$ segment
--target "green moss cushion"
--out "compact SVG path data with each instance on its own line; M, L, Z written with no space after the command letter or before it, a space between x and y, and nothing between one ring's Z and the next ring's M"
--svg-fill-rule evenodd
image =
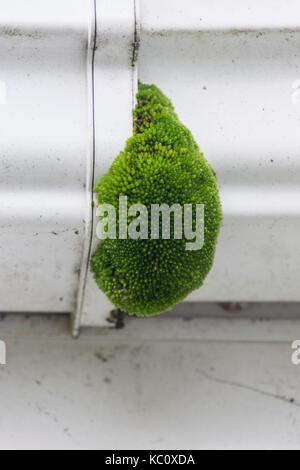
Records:
M150 210L152 204L203 204L205 208L204 246L201 250L195 251L186 250L187 239L154 240L110 239L102 240L91 261L91 268L97 283L114 305L131 314L142 316L150 316L167 310L183 299L192 291L202 286L204 280L212 267L222 214L215 175L200 151L191 133L179 120L169 99L155 85L145 85L140 83L137 98L138 103L134 111L134 135L127 142L125 148L114 161L109 171L101 180L95 190L99 204L112 204L117 210L117 222L118 220L119 195L128 196L128 206L137 203L142 203Z

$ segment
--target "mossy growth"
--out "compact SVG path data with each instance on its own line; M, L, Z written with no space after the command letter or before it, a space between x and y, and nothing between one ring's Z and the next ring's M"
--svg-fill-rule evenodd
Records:
M137 98L137 104L133 113L134 119L134 134L127 142L125 148L114 161L108 173L104 175L95 190L99 204L112 204L116 209L118 225L119 196L128 196L128 206L138 203L143 204L150 210L151 204L181 204L203 204L205 209L204 245L202 249L197 251L186 250L186 239L151 239L120 239L106 239L101 241L91 260L91 268L98 286L108 297L115 306L131 314L142 316L149 316L166 311L182 300L192 291L202 286L204 280L212 267L222 214L215 174L200 151L191 133L179 120L169 99L155 85L145 85L140 83Z

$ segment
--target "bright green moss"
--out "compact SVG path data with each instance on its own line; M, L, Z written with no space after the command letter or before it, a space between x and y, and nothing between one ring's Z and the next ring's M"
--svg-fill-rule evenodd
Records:
M119 195L128 196L128 206L137 203L142 203L150 210L151 204L201 204L205 205L204 247L197 251L186 251L186 238L179 240L134 240L108 239L101 241L91 261L91 268L98 286L103 290L115 306L131 314L150 316L167 310L183 299L192 291L200 287L212 266L222 215L215 174L204 158L190 132L179 120L170 101L156 86L139 84L138 103L134 111L134 136L127 141L125 149L114 161L109 171L101 180L96 189L98 204L111 204L118 210Z

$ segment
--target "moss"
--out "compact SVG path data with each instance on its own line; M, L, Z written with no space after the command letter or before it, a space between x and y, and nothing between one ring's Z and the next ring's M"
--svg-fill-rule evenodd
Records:
M191 133L178 119L170 100L155 85L145 85L140 83L137 98L137 105L134 111L134 135L127 142L125 148L114 161L109 171L101 180L95 190L99 204L111 204L117 209L117 222L119 222L118 213L119 195L128 196L128 206L137 203L142 203L150 210L151 204L201 204L205 207L204 247L197 251L186 251L186 239L155 240L107 239L101 241L91 261L91 268L99 288L103 290L114 305L124 311L141 316L150 316L167 310L183 299L192 291L202 286L204 280L212 267L222 214L215 174L201 153Z

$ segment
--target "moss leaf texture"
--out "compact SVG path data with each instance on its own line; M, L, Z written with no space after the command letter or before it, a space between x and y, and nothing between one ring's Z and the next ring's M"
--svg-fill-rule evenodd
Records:
M181 301L192 291L201 287L213 264L217 241L222 219L222 213L215 173L205 159L191 133L179 120L169 99L155 86L140 83L137 98L137 104L133 113L134 121L134 132L132 137L128 139L124 150L116 158L107 174L104 175L95 189L98 204L110 204L115 207L119 224L119 196L128 196L128 206L138 203L146 206L150 214L152 204L181 204L203 204L205 212L204 245L201 250L186 250L187 238L174 239L171 232L171 239L131 239L106 239L101 241L91 260L91 269L97 284L115 306L131 314L142 316L151 316L168 310ZM195 229L196 213L193 209L193 226Z

